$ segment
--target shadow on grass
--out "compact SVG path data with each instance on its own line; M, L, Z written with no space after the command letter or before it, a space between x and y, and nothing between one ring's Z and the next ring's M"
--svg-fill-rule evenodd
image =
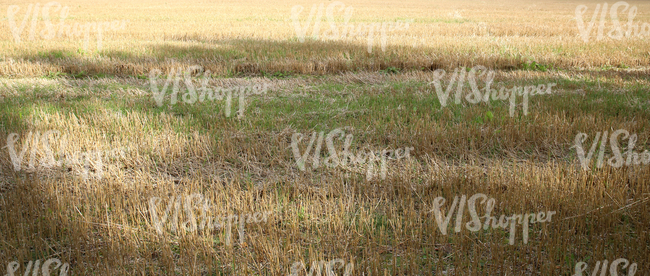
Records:
M440 68L451 69L462 66L470 67L480 64L495 69L510 70L525 67L525 60L521 58L483 57L469 53L454 58L446 57L436 57L436 48L428 48L421 53L422 56L413 56L411 46L386 46L384 51L376 38L369 53L368 46L342 41L305 40L305 42L246 39L213 40L208 41L197 37L178 41L167 41L161 45L146 45L142 55L126 51L106 50L102 51L91 58L72 50L57 49L18 57L33 63L43 64L52 70L49 74L62 73L77 77L96 76L144 76L152 69L166 70L174 66L184 66L199 65L210 70L217 76L255 76L276 74L293 75L307 74L311 75L334 74L346 72L391 70L396 71L419 70L431 71ZM197 45L180 45L189 41Z

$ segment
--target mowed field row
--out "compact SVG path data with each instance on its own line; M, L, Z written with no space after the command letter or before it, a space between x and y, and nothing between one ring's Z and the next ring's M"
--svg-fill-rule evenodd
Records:
M601 10L595 11L600 2L516 1L502 4L489 1L425 1L384 2L368 1L330 2L309 1L280 3L271 7L264 1L208 2L117 1L106 3L68 0L60 5L69 8L67 14L53 5L48 10L49 20L41 13L47 3L40 3L39 16L26 16L30 3L21 4L5 1L0 9L7 12L3 19L5 32L0 33L2 56L0 62L0 75L16 77L68 74L75 76L143 76L153 69L168 70L172 67L199 65L220 76L279 74L326 74L346 72L385 70L390 67L409 70L451 69L462 66L472 67L478 64L494 69L525 69L528 63L534 67L569 69L602 68L647 68L650 63L650 12L650 4L642 1L629 1L627 10L619 6L616 21L608 14L601 19ZM578 3L588 7L581 18L583 23L578 25L576 14ZM637 12L631 19L637 29L627 27L629 13L633 6ZM621 37L614 39L619 34L610 32L621 24ZM10 4L18 7L10 13ZM94 26L101 24L101 34Z

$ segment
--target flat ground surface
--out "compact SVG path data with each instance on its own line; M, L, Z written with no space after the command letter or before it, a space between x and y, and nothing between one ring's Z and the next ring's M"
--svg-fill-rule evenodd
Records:
M82 29L47 36L46 22L59 23L61 10L50 7L50 20L43 19L43 2L37 19L32 20L36 4L1 1L0 50L0 275L11 261L20 265L15 275L23 275L29 262L56 258L69 265L69 275L288 275L299 261L306 267L296 275L315 274L319 262L341 259L353 275L572 275L579 261L588 264L583 275L590 275L598 263L624 258L637 266L637 275L650 275L650 164L642 162L650 148L650 3L628 1L629 9L617 8L623 35L617 40L607 35L615 24L608 12L604 18L603 39L598 40L599 13L585 42L575 13L580 4L588 7L582 19L586 29L601 2L519 1L346 1L334 6L331 21L326 12L332 1L289 1L274 5L267 1L59 1L68 10L65 25L120 21L99 35L90 29L86 46ZM526 108L521 95L515 101L497 99L472 103L472 86L467 80L459 90L451 83L454 75L480 65L494 73L493 89L556 83L549 94L529 96ZM479 193L494 199L491 216L555 212L549 221L531 223L525 239L523 225L515 224L514 241L510 243L510 226L473 230L471 207L463 201ZM332 161L332 151L342 158L347 138L350 152L360 157L364 152L412 148L408 157L380 160L355 164ZM200 88L202 81L214 88L267 87L266 93L241 97L193 97L189 87ZM374 23L405 27L387 29L384 43L380 32L333 37L330 23L342 31L346 23L360 31ZM265 219L207 227L199 225L209 217L258 213L267 214ZM315 35L314 19L301 39L294 24L304 28L314 5L313 18L319 17L318 5L323 4L319 36ZM591 162L583 169L575 139L583 132L585 153L594 148ZM631 8L636 6L640 34L625 37ZM171 74L169 89L158 106L155 95ZM439 81L442 89L449 89L449 99L435 84L436 69L447 71ZM642 160L626 164L631 143ZM483 224L487 202L478 201L475 208ZM450 210L455 196L459 201L464 216ZM292 7L303 6L296 23L292 18ZM313 144L302 169L297 158L307 151ZM607 131L606 144L593 141ZM344 275L344 266L335 265L334 273ZM477 87L486 87L484 69ZM151 71L161 74L152 87ZM172 104L174 86L178 91L178 102ZM617 129L629 133L612 138ZM603 165L597 165L602 145ZM343 8L352 8L347 19ZM448 227L441 227L449 213ZM619 265L619 275L628 272Z

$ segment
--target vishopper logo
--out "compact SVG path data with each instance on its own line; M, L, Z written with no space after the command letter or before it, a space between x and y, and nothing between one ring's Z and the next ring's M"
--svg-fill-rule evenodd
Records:
M462 195L459 202L458 196L455 196L452 204L445 217L441 210L446 201L444 197L438 197L434 199L433 209L431 210L434 214L436 222L442 234L447 236L447 228L457 205L459 210L456 214L455 226L454 231L457 233L461 231L462 224L466 202L469 209L471 220L465 224L466 229L472 232L476 232L480 230L482 226L483 230L488 230L489 226L495 229L501 228L505 230L509 227L510 234L509 237L509 244L513 246L515 238L516 224L522 225L523 243L527 244L529 232L529 224L537 222L539 223L550 222L552 215L557 212L554 211L525 214L516 214L509 217L502 215L498 218L491 216L495 203L495 199L479 193L474 195L467 199L466 195ZM479 217L476 210L477 200L481 199L480 204L485 204L485 216ZM485 218L483 225L481 224L481 218Z
M41 7L40 3L30 4L27 8L20 25L17 24L16 15L21 8L17 5L10 5L7 11L7 15L10 29L15 43L20 44L22 35L27 23L31 16L30 26L28 40L33 41L37 35L46 40L50 40L56 37L61 37L66 36L73 39L83 36L84 40L84 50L88 51L91 30L93 30L97 39L97 51L101 50L104 30L124 30L126 21L98 22L87 23L83 24L75 23L71 26L66 24L64 20L68 17L69 9L67 6L62 7L60 3L56 2L49 2ZM50 19L50 11L56 12L60 10L59 23L55 26ZM37 32L37 27L41 13L45 28L41 32Z
M353 275L354 267L354 263L352 262L346 264L343 259L338 258L330 261L326 261L322 260L320 262L316 261L312 261L308 274L304 263L302 261L294 262L291 267L291 273L287 276L297 276L302 275L301 272L305 272L308 276L317 276L324 275L328 276L333 275L337 275L333 272L337 270L336 265L339 264L338 270L344 270L342 275L347 276ZM324 273L322 274L323 269Z
M225 225L226 245L231 245L232 225L239 225L238 233L241 245L245 243L245 228L244 224L266 222L271 212L257 212L253 214L245 214L210 217L211 206L209 201L205 199L203 195L196 193L183 197L172 197L163 213L159 216L158 205L162 200L158 197L154 197L149 200L149 211L153 226L158 234L163 234L165 228L169 228L173 234L181 232L185 232L204 231L208 233L214 230L219 230ZM184 218L187 220L179 225L179 219L182 220L180 206L183 205L185 214ZM200 213L200 220L198 223L194 212ZM171 217L169 211L174 210Z
M245 86L239 86L227 88L213 86L210 84L211 80L211 70L203 70L202 66L191 66L184 72L180 69L171 69L163 86L159 88L158 83L158 79L162 73L159 69L150 70L149 79L153 99L159 107L162 106L170 84L172 84L172 88L170 96L170 104L173 105L178 102L178 94L181 88L181 74L183 78L182 83L186 86L187 90L181 97L182 101L187 104L194 104L198 100L199 102L210 101L220 101L225 99L225 107L224 112L226 116L230 118L233 94L239 98L239 103L238 118L243 118L246 103L245 96L266 94L268 87L268 83ZM191 76L192 72L200 72L204 71L200 80L200 85L195 85L194 80Z
M570 276L580 276L597 275L604 276L608 275L607 273L608 261L604 260L601 268L601 262L597 261L593 271L591 274L583 274L588 268L588 264L585 262L580 262L576 263L574 272L576 272ZM621 269L627 269L627 276L634 276L637 271L637 264L635 263L630 264L628 260L624 258L620 258L615 260L610 264L609 269L609 275L614 276L618 276L618 265L622 264ZM602 271L598 274L599 269ZM625 275L624 273L619 275Z
M38 131L34 133L30 131L23 143L20 152L16 151L16 146L19 139L20 135L16 133L9 134L7 138L7 145L2 149L7 148L15 172L23 169L23 160L28 149L31 148L29 161L26 168L27 171L34 171L38 168L50 169L56 167L70 167L83 166L83 170L81 174L84 179L91 177L101 179L104 171L104 157L108 160L117 159L124 159L126 148L120 148L107 151L91 151L68 153L61 151L55 155L62 159L56 160L50 142L59 140L60 144L60 149L64 149L69 144L67 134L62 136L60 131L56 130L48 130L42 135ZM40 156L40 167L35 167L36 155ZM43 150L39 152L39 141Z
M449 96L455 84L456 85L455 104L460 104L464 94L465 82L467 79L471 93L465 94L464 99L473 104L477 104L482 101L487 103L491 99L492 101L501 100L510 100L509 113L510 117L514 117L517 104L516 96L522 96L523 115L528 115L529 97L535 95L551 94L551 88L557 85L554 83L526 86L514 86L509 89L501 85L498 91L492 88L495 73L483 66L479 65L472 68L468 71L466 67L456 68L451 76L446 89L443 89L441 81L447 73L444 69L438 69L433 72L433 81L429 83L434 85L435 90L442 107L446 107ZM483 77L484 87L480 89L477 80L477 72L480 72L479 77Z
M29 272L32 271L32 276L41 275L39 272L42 272L42 275L49 276L50 274L51 265L55 264L54 268L51 270L55 270L59 269L59 276L68 275L69 267L69 263L62 263L59 259L55 258L51 258L43 262L42 268L40 265L40 259L35 262L31 261L30 260L25 269L24 275L29 275ZM7 274L4 276L14 276L16 272L20 269L20 264L16 261L12 261L7 266Z
M349 151L353 138L352 134L345 135L345 131L340 128L337 128L328 133L326 137L322 131L319 133L313 132L308 145L304 152L300 154L299 144L304 138L303 133L293 133L291 143L292 151L298 167L302 171L306 170L306 163L309 157L311 150L314 149L312 161L312 168L318 168L320 165L320 155L324 137L329 155L324 161L325 165L331 168L335 168L339 166L345 167L358 165L362 166L367 164L367 171L366 176L367 180L372 180L377 173L375 166L376 162L380 161L378 168L381 179L385 179L387 172L387 159L398 160L404 158L410 158L410 151L414 149L413 147L405 147L404 150L399 149L395 150L370 151L366 153L363 151L358 152L356 156ZM338 154L333 141L337 136L340 140L345 139L342 154ZM316 149L313 148L316 141Z
M597 147L599 148L598 157L596 163L596 168L602 168L604 163L605 151L608 141L610 145L613 156L607 160L607 164L615 168L619 168L624 165L628 166L641 164L646 165L650 165L650 153L647 149L641 153L635 151L635 149L638 138L636 134L631 134L626 130L620 129L615 131L608 137L608 131L601 132L597 132L587 154L582 144L588 139L587 133L581 133L577 134L574 140L575 145L571 147L575 148L581 165L584 170L588 170ZM619 138L628 140L627 149L623 154L619 146Z
M380 34L381 49L385 52L388 33L397 30L405 30L409 28L409 22L404 22L360 23L356 25L348 23L352 16L353 11L353 7L345 7L344 3L336 1L327 6L325 12L330 29L324 32L326 38L334 40L367 36L367 49L368 53L372 53L373 44L376 32ZM312 37L319 40L321 23L323 15L324 3L321 3L317 8L316 4L313 5L304 25L300 23L299 17L305 8L300 5L293 6L291 10L291 19L297 35L301 43L305 41L305 37L309 28L313 21ZM343 12L343 25L341 31L337 22L335 14L338 7L338 12Z
M607 35L610 39L621 40L623 37L628 38L637 37L646 39L650 37L650 24L644 22L641 27L633 21L637 14L637 7L635 6L630 7L629 3L622 1L620 1L613 4L609 12L611 19L612 26ZM597 4L589 22L586 27L583 17L589 8L585 5L580 5L576 7L575 14L575 18L580 35L585 43L589 41L592 32L595 25L595 21L598 16L599 11L601 12L598 24L596 41L602 41L604 37L605 21L608 13L608 3L603 3L601 11L601 5ZM627 28L624 33L618 17L619 10L622 6L621 12L625 13L627 10L627 15L628 19L626 24Z

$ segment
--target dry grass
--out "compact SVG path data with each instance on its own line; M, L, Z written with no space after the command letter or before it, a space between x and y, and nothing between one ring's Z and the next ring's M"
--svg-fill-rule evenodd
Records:
M584 42L581 38L574 17L577 3L526 1L497 4L489 2L453 1L430 2L410 1L389 4L370 1L345 1L345 6L354 8L350 24L412 20L408 29L389 32L386 51L382 53L378 37L374 41L372 53L367 52L367 36L332 41L307 39L306 43L299 43L291 19L291 7L298 4L306 7L299 19L304 23L312 5L322 3L318 1L279 4L269 7L264 1L245 1L237 3L210 3L145 1L137 3L130 1L91 4L86 1L69 1L70 15L66 24L128 20L123 30L104 31L101 50L97 51L97 36L91 33L89 48L84 51L82 38L56 37L50 40L38 39L28 42L29 26L23 31L21 44L15 44L10 31L0 33L1 49L4 54L0 63L0 74L8 76L38 76L57 73L130 76L145 75L153 68L167 69L176 65L201 65L219 75L276 73L321 74L354 71L375 71L392 67L411 70L450 68L480 64L495 69L521 68L524 63L533 61L545 66L568 69L609 66L645 67L650 63L649 40L641 38ZM636 20L639 24L650 23L650 5L646 2L628 1L639 8ZM585 18L591 15L598 1L590 1ZM22 4L16 19L21 21L28 5ZM321 35L329 28L323 15ZM342 29L343 19L336 12L337 25ZM12 3L3 3L0 7L4 12ZM43 30L45 24L40 21L37 30ZM54 12L52 22L57 22Z
M21 275L27 262L55 258L70 264L71 275L287 275L293 263L340 259L354 263L354 275L571 275L577 262L587 262L590 274L597 261L625 258L638 265L638 276L650 272L650 165L581 170L573 144L576 133L588 133L587 148L597 132L624 129L639 136L635 151L650 150L649 40L635 39L583 43L571 18L578 3L520 1L505 5L486 1L398 2L345 1L355 9L351 23L414 19L409 29L389 35L387 52L382 52L377 42L369 54L364 40L298 42L290 20L291 4L271 5L265 2L216 3L135 1L94 3L68 1L73 23L130 19L124 30L106 32L102 51L78 51L83 42L59 38L14 44L10 32L1 33L0 90L0 145L6 145L9 133L21 135L16 150L24 149L27 134L57 130L68 135L67 144L55 139L50 145L59 159L66 153L128 149L121 158L104 158L101 178L82 178L83 166L76 164L45 168L38 162L47 157L41 146L28 145L22 165L26 169L33 149L36 169L15 172L7 148L0 149L0 275L10 261L19 261ZM497 69L495 81L507 86L557 82L554 94L532 97L529 116L508 116L508 105L497 102L441 106L430 83L432 69L482 65ZM221 103L211 102L155 106L148 81L140 78L152 69L167 70L199 64L215 73L214 85L225 86L269 82L269 94L250 98L244 118L225 117ZM353 151L413 147L412 158L390 161L386 179L367 180L363 168L343 166L300 171L291 150L291 135L344 129L354 136ZM518 225L514 245L508 244L508 231L496 229L454 232L455 214L446 235L442 235L432 210L436 196L447 200L443 213L455 196L482 193L496 200L493 216L557 211L550 222L532 224L527 245ZM213 216L270 212L267 222L245 224L245 243L240 243L236 225L228 229L172 232L170 221L162 235L155 231L148 202L154 197L161 197L160 213L171 200L201 193L212 206L193 214ZM639 8L638 23L650 22L650 4L630 1ZM530 60L555 69L547 71L517 70ZM189 219L182 206L178 224ZM91 173L100 171L96 162L89 167ZM329 155L323 143L321 162ZM389 66L400 70L395 74L387 74ZM15 3L1 2L1 11ZM300 2L305 7L308 14L312 2ZM21 3L20 20L27 5ZM592 12L597 1L587 4ZM466 210L463 223L471 219Z

